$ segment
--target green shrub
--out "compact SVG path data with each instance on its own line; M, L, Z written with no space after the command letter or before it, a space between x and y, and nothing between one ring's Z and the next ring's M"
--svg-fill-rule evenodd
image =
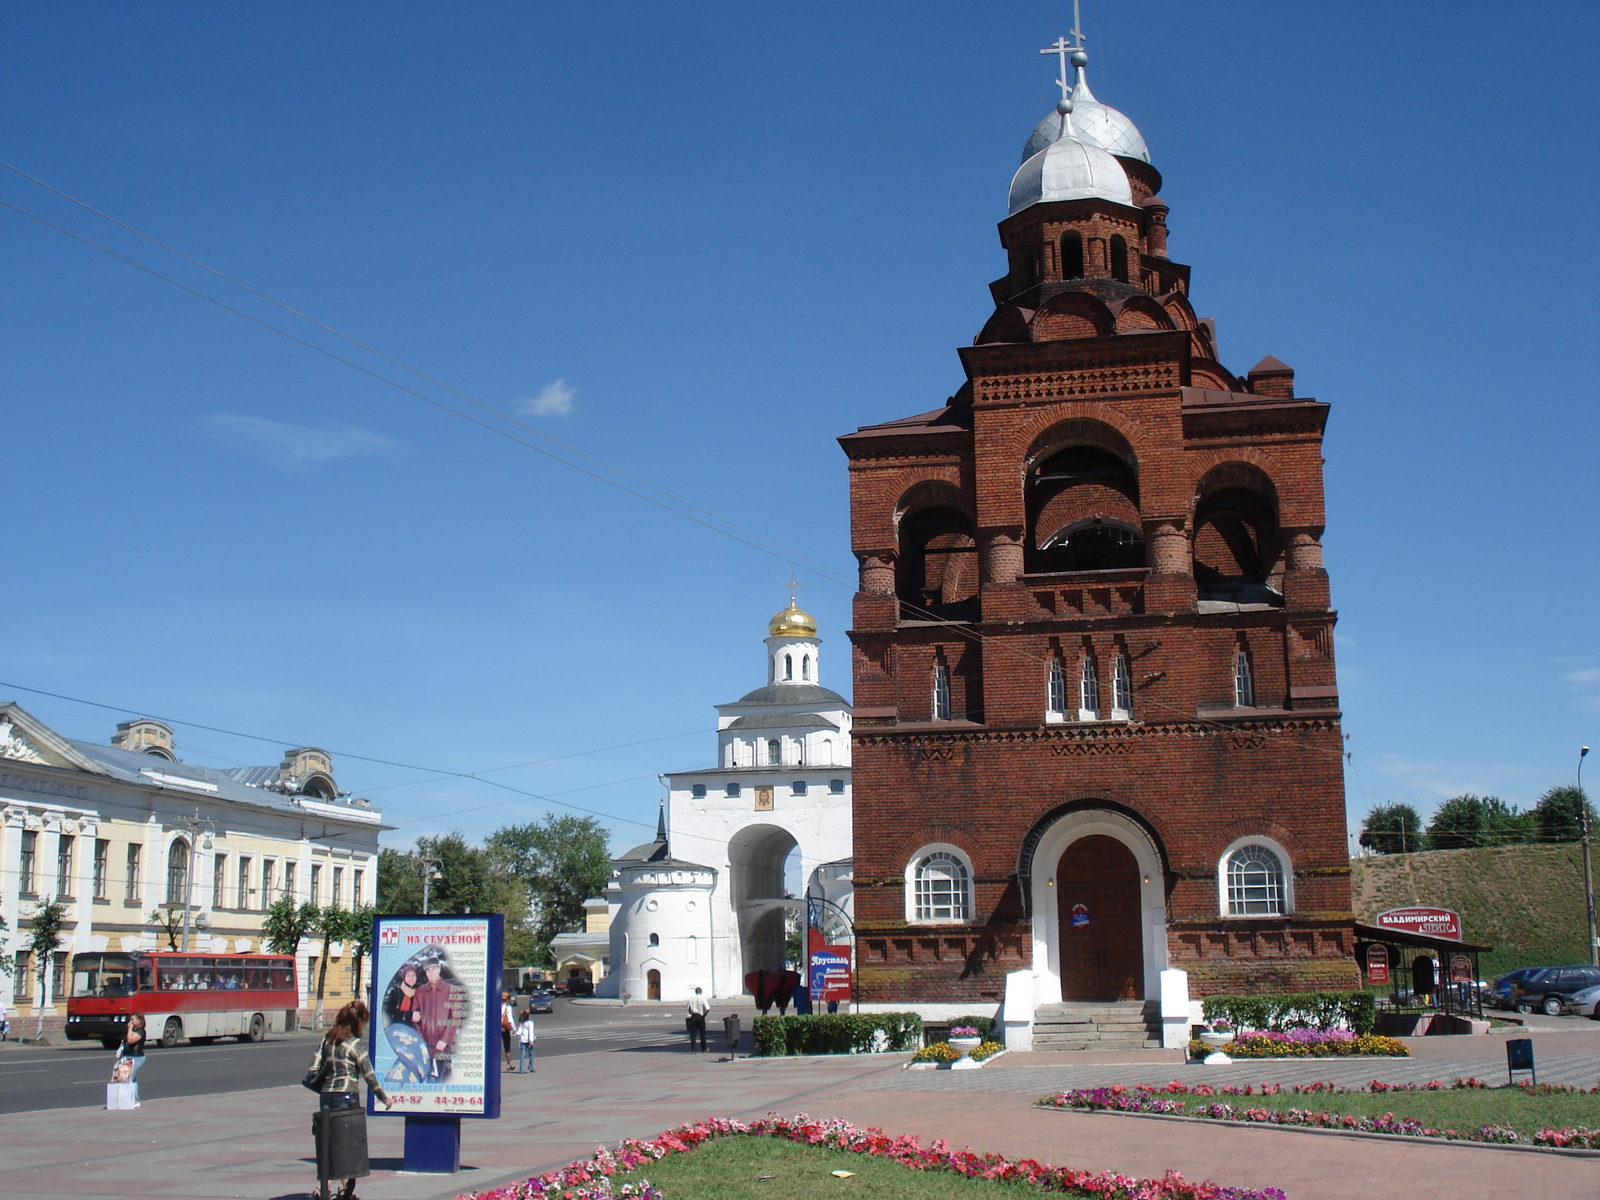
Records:
M1252 996L1221 994L1205 997L1202 1008L1208 1022L1223 1017L1235 1027L1266 1031L1284 1031L1295 1028L1326 1029L1348 1027L1359 1036L1371 1033L1375 1019L1374 997L1369 991L1266 994Z
M860 1014L826 1014L756 1017L752 1031L756 1054L764 1056L867 1053L878 1050L903 1051L918 1049L922 1038L922 1020L915 1012Z

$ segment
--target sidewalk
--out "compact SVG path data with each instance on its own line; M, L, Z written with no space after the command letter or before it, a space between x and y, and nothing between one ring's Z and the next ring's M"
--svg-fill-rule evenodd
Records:
M441 1200L551 1168L627 1136L647 1136L697 1117L802 1112L1064 1165L1157 1177L1169 1169L1227 1184L1282 1187L1292 1200L1358 1200L1444 1189L1555 1200L1596 1194L1596 1160L1455 1144L1360 1140L1276 1128L1208 1126L1108 1114L1036 1110L1031 1101L1071 1076L1095 1083L1154 1081L1196 1073L1220 1082L1214 1068L1184 1066L1165 1054L1016 1054L977 1072L904 1072L900 1055L723 1062L718 1054L692 1055L674 1050L626 1049L551 1057L531 1076L506 1075L503 1119L464 1123L464 1170L452 1177L400 1175L402 1122L377 1117L369 1124L374 1173L359 1189L370 1200ZM0 1117L0 1194L15 1200L57 1200L89 1196L284 1199L304 1196L310 1185L310 1095L294 1084L258 1091L170 1100L151 1097L136 1112L67 1109ZM1431 1078L1474 1073L1490 1079L1481 1064L1505 1061L1502 1040L1493 1038L1417 1039L1412 1061L1248 1063L1247 1081L1327 1078L1336 1064L1365 1079ZM1600 1070L1599 1032L1534 1034L1543 1080Z

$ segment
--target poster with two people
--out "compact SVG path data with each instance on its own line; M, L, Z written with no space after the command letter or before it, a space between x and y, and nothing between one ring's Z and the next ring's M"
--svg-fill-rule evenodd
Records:
M500 1100L499 990L503 928L501 914L448 916L378 916L374 920L373 953L374 1018L370 1030L372 1065L395 1104L391 1113L498 1117Z

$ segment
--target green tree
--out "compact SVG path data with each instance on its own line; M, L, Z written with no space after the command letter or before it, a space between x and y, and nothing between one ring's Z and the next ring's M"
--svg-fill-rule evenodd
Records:
M37 992L36 1013L38 1021L35 1034L36 1040L43 1037L45 991L53 965L53 956L60 945L65 924L65 905L57 900L38 907L31 920L31 935L29 946L34 961L37 980Z
M147 917L147 924L157 927L167 938L170 950L179 950L178 942L183 930L183 910L172 906L151 910Z
M1586 794L1570 784L1551 788L1540 798L1533 812L1538 830L1538 840L1542 842L1570 842L1580 840L1583 834L1583 815L1586 810L1591 837L1600 831L1594 806L1588 800Z
M505 913L508 925L526 917L526 899L516 881L508 877L504 865L483 848L470 845L458 831L443 835L419 838L415 851L380 850L377 911L381 913L421 913L423 908L423 872L426 858L439 861L430 889L429 906L434 913L495 912Z
M354 960L354 997L363 998L362 987L364 959L370 954L372 945L372 924L375 910L369 905L350 912L346 925L346 942Z
M1531 839L1522 814L1497 797L1465 794L1445 801L1435 813L1427 828L1427 848L1432 850L1469 848L1517 844Z
M1358 841L1361 846L1380 854L1408 853L1424 849L1424 828L1420 816L1412 806L1402 803L1377 806L1370 811L1364 820Z
M527 931L531 936L525 943L514 939L513 921L507 920L507 959L516 963L512 948L526 949L525 963L550 965L549 942L559 933L582 928L585 916L582 901L601 894L611 877L612 863L605 829L592 817L550 814L540 822L502 828L487 838L485 849L524 888L525 906L531 915Z
M306 905L310 910L307 933L321 940L316 985L314 1028L320 1029L323 1023L326 976L330 956L329 947L330 943L343 940L346 935L350 915L346 910L332 905L322 908Z
M267 908L262 925L262 934L268 950L273 954L292 955L297 954L301 940L306 936L317 911L314 905L308 903L297 905L292 895L283 894Z

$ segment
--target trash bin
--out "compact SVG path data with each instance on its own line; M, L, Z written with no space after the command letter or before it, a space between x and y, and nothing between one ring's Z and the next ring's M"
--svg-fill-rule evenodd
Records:
M740 1025L740 1017L738 1013L729 1013L723 1018L724 1032L730 1058L736 1058L741 1034Z
M365 1110L360 1108L342 1110L318 1111L313 1116L313 1129L316 1147L317 1177L322 1181L364 1177L370 1175Z

